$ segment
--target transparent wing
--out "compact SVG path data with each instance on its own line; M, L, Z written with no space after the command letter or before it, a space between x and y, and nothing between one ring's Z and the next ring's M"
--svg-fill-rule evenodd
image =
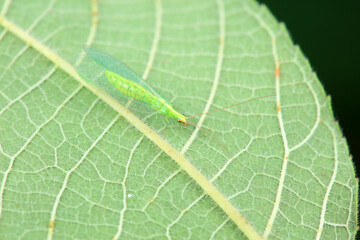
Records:
M142 102L123 94L110 83L105 75L105 71L108 70L116 73L126 78L134 81L142 85L146 89L152 92L156 93L154 90L143 85L144 81L138 76L129 68L118 60L111 56L99 50L92 48L86 47L82 53L78 54L75 58L74 63L75 67L80 75L89 83L94 85L100 88L106 92L121 103L125 105L127 104L129 100L133 100L130 109L137 111L149 113L154 111L151 106L147 104Z
M135 82L143 87L148 91L155 95L156 96L165 100L166 101L163 97L150 86L137 74L125 64L121 62L121 61L99 49L92 47L88 46L84 46L83 49L86 55L87 56L92 59L95 63L107 70L109 70L120 75L121 76L127 79Z

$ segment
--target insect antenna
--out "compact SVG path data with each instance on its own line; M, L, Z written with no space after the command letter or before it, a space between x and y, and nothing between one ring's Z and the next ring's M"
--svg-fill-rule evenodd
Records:
M225 151L226 149L226 151L230 156L231 154L228 148L213 136L210 133L196 125L195 123L188 121L186 122L192 125L202 131L208 136L212 139L217 143L222 146Z
M230 108L246 103L257 100L269 97L275 96L277 95L273 94L271 95L263 96L255 98L241 102L236 104L221 108L207 112L195 115L189 116L186 118L191 118L207 114L215 112L226 109Z

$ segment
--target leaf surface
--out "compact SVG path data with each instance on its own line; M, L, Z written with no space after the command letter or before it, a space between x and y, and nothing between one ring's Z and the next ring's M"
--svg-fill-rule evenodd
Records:
M278 23L264 7L251 0L237 1L141 1L44 1L0 1L0 75L0 239L9 239L261 239L353 239L356 231L357 201L358 186L346 143L332 113L331 106L319 81L299 49L293 45L284 26ZM133 113L101 91L83 81L71 65L73 56L79 52L83 44L92 45L110 53L131 67L178 110L188 117L258 97L273 94L277 95L191 119L199 128L167 124L164 117L146 113ZM207 131L212 137L199 129Z

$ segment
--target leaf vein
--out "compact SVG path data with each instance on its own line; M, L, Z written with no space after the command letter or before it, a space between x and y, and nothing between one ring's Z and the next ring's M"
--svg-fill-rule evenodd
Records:
M339 165L338 157L338 153L336 139L335 134L333 130L328 124L324 122L324 125L328 128L331 133L333 142L334 158L334 166L332 175L323 200L322 209L321 211L319 225L317 231L315 240L319 240L321 238L324 227L325 221L325 216L327 208L327 204L329 200L329 196L335 181L336 176L338 171L338 163ZM351 238L351 234L349 234L350 239Z
M288 160L290 152L289 149L288 142L286 134L281 110L280 87L280 75L275 74L275 86L276 94L277 112L279 125L282 138L284 146L284 154L282 167L280 175L279 183L278 188L276 194L274 206L266 226L263 235L263 239L267 240L271 232L276 216L279 210L282 193L284 187L284 183L288 164ZM280 64L277 51L276 37L272 31L260 17L249 8L245 8L245 11L251 16L255 18L260 25L265 31L269 35L271 42L271 47L274 60L275 67L274 72L275 73L277 69L280 69Z
M52 208L51 215L49 223L50 228L49 226L48 232L47 239L50 240L53 238L54 229L54 225L59 204L62 196L67 187L70 177L71 174L81 165L88 155L95 147L105 135L108 131L115 123L120 117L120 115L117 115L104 130L98 137L84 153L80 160L69 170L64 179L63 185L62 186L56 197Z
M67 102L69 102L82 88L82 86L80 86L63 102L49 119L37 128L35 132L32 135L21 148L12 158L7 169L4 174L0 189L0 218L1 218L4 193L5 187L10 171L11 171L14 164L16 158L25 150L28 145L37 135L41 129L54 119Z

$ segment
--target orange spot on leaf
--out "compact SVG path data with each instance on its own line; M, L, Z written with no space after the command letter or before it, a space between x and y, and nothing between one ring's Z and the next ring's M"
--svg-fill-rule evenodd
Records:
M279 77L280 75L280 68L278 64L275 69L275 73L276 77Z
M149 200L148 205L149 205L156 199L154 198L153 198Z
M281 108L279 104L277 104L277 111L280 112L281 110Z
M51 220L49 226L50 229L53 229L54 227L54 222L55 221Z

